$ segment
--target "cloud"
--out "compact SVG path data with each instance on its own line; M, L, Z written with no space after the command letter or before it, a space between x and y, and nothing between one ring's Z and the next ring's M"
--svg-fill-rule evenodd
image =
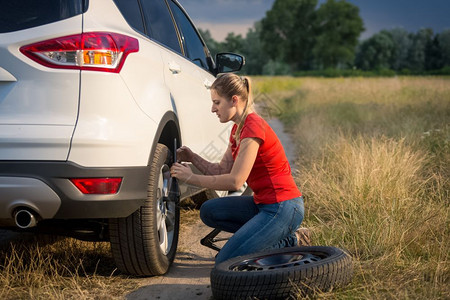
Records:
M253 23L261 19L265 16L266 11L270 9L274 0L246 0L248 1L237 0L179 0L180 4L184 7L195 23L202 22L211 22L228 23L237 22L241 23L245 20L251 19Z
M353 0L349 1L360 7L360 14L364 21L366 30L361 37L364 39L383 29L403 28L410 32L415 32L422 28L428 27L433 28L436 33L450 25L448 14L450 7L450 1L438 0L432 0L424 1L420 0L398 1L381 0L377 1Z

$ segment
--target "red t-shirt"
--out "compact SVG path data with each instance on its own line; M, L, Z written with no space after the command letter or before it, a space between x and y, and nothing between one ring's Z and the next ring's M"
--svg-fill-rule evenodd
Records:
M248 184L254 193L254 200L256 204L272 204L302 196L291 174L291 169L283 148L281 143L275 133L265 120L255 113L250 113L245 120L240 136L240 140L247 138L259 138L262 142L258 150L257 156L252 169L247 180ZM235 124L232 129L230 137L231 148L234 161L239 151L239 145L237 145L234 136L238 126Z

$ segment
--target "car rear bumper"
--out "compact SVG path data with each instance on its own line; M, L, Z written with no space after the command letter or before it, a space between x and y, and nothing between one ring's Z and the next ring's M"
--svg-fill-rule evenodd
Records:
M148 178L150 170L148 166L138 167L86 168L70 162L28 161L0 161L0 210L0 219L12 219L15 210L19 208L27 208L37 213L40 219L73 219L126 217L143 205L147 197L147 190ZM121 177L122 181L119 191L112 195L87 195L80 192L68 178L101 178L103 177Z

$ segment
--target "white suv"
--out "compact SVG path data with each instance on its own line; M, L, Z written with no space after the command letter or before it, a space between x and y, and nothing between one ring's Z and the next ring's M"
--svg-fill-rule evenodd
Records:
M73 236L84 240L109 240L117 267L124 272L136 275L158 275L166 272L174 258L178 241L179 219L178 201L200 191L181 186L181 198L168 173L174 148L186 143L195 151L206 154L225 152L227 129L210 112L211 102L208 89L218 73L238 71L244 63L244 57L229 53L219 54L214 63L205 44L182 7L174 0L49 0L44 2L31 0L2 1L0 19L0 227Z

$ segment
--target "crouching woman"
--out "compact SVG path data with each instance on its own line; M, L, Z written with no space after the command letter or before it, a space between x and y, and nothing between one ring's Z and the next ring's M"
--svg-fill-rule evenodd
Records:
M194 174L186 164L176 163L171 167L171 175L185 183L216 190L238 190L246 181L254 192L253 196L232 196L208 200L201 207L200 214L202 221L208 226L234 234L217 255L216 264L231 258L268 249L294 246L298 244L300 238L296 232L302 222L304 214L303 198L295 183L291 173L291 169L283 148L277 136L264 119L253 110L250 79L233 74L225 74L218 77L211 86L212 112L216 114L221 123L233 122L229 145L220 163L210 163L185 146L177 150L178 161L190 162L204 174Z

